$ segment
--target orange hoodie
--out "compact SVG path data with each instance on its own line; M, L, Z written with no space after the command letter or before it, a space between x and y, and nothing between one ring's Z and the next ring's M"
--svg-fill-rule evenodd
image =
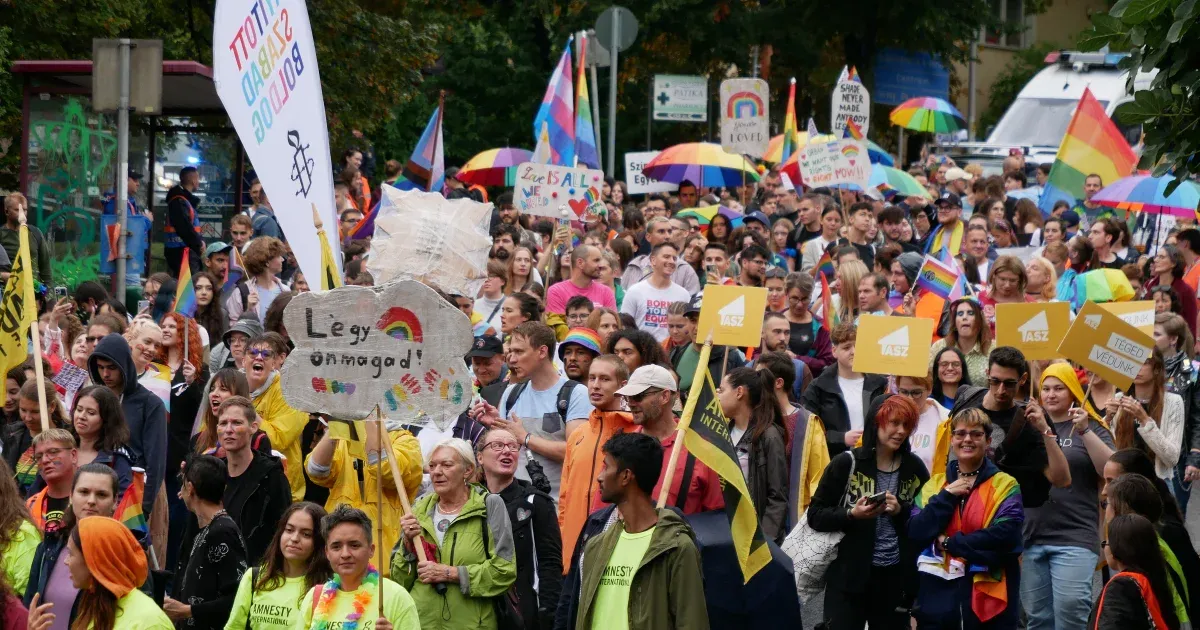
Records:
M558 517L562 540L564 574L569 568L575 544L589 514L602 506L596 492L596 478L603 461L601 446L611 437L620 432L632 431L636 427L629 412L592 410L586 424L579 427L569 436L561 477L558 511Z

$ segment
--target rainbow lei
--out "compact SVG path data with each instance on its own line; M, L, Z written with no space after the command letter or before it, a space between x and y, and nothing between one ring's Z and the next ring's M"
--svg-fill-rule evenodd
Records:
M369 563L367 573L359 588L354 594L353 611L347 618L342 626L342 630L357 630L359 622L371 601L379 580L379 574L375 567ZM327 630L330 626L329 616L332 612L333 602L341 588L341 578L336 573L322 588L321 596L317 604L312 626L312 630Z

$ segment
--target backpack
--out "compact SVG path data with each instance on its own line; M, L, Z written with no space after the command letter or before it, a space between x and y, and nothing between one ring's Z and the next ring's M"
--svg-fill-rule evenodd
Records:
M565 426L567 412L569 408L570 401L572 393L575 387L580 385L578 381L568 380L560 389L557 395L556 402L556 409ZM523 392L527 389L529 382L525 381L514 385L511 392L505 401L504 407L502 411L502 417L507 418L516 401Z

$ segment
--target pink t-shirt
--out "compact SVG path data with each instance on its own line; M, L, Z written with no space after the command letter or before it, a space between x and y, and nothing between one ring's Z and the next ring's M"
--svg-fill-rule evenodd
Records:
M551 286L547 293L547 311L565 315L566 304L572 298L579 295L589 298L596 307L606 307L616 311L615 297L612 289L601 283L593 281L584 289L579 288L569 280L564 280Z

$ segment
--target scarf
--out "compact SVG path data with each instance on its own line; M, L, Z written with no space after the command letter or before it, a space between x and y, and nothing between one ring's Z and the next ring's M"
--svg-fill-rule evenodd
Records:
M1068 363L1053 363L1043 371L1038 386L1040 387L1048 377L1054 377L1062 382L1093 419L1094 419L1107 429L1108 427L1104 420L1097 412L1090 402L1086 399L1084 391L1073 368Z
M1015 479L1004 473L998 472L975 486L960 509L953 510L951 519L944 533L948 538L958 533L969 534L989 527L1012 517L1012 512L1019 510L1022 501L1019 487ZM978 619L985 623L1008 609L1007 576L1003 567L991 568L971 565L968 571L972 580L971 609ZM947 475L935 474L929 480L915 499L916 506L922 510L928 503L929 499L940 492L948 483ZM952 560L967 565L962 559L954 558L943 551L939 562L947 574ZM921 558L927 560L938 557L932 546L921 552ZM957 473L957 464L953 467Z
M342 630L357 630L360 621L367 610L368 605L372 602L379 582L379 574L373 565L368 564L367 572L358 589L354 592L353 611L341 625ZM329 618L332 613L333 603L341 589L341 576L335 573L332 578L321 587L313 596L317 598L311 626L313 630L327 630L332 626Z
M145 553L127 527L115 519L99 516L89 516L79 522L79 538L85 562L94 579L120 599L145 582L148 572Z
M960 253L962 240L965 232L965 223L959 219L948 235L946 232L945 225L940 224L931 232L926 249L926 253L931 253L935 254L942 251L942 249L948 247L951 255L956 256Z

